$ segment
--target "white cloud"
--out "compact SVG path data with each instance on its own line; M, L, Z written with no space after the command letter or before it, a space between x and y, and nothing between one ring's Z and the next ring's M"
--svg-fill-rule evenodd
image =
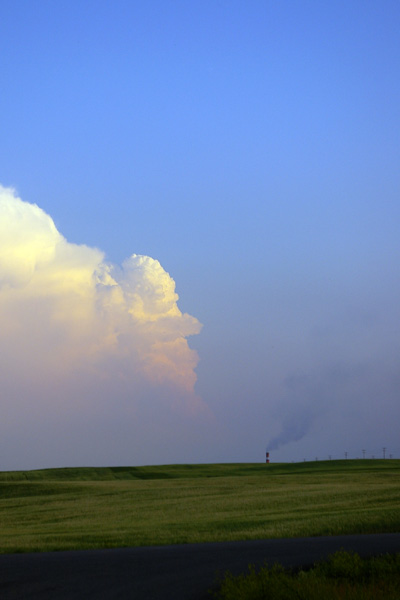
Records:
M18 410L44 410L50 408L54 416L66 410L66 404L76 410L75 396L85 390L78 410L85 410L85 404L96 411L96 396L101 406L118 404L118 392L133 413L151 397L157 398L158 406L185 413L205 413L207 409L195 392L197 353L188 346L187 337L199 333L201 326L197 319L180 311L174 281L156 259L134 254L119 267L106 262L100 250L70 243L58 232L52 219L41 209L18 198L12 189L0 187L0 338L3 424L12 413L18 421Z

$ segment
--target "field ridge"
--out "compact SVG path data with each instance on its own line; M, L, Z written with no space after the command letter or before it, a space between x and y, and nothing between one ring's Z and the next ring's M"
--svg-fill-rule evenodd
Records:
M332 473L337 472L382 471L400 468L400 459L348 459L344 460L311 461L292 463L234 463L177 464L150 466L121 466L99 467L70 467L0 472L0 481L38 481L42 480L85 481L140 480L167 479L240 476L259 475L291 475L322 472Z

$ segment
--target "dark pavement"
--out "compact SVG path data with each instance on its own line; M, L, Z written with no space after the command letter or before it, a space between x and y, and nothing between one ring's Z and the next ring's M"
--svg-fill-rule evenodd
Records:
M85 551L29 554L0 555L0 600L53 600L90 599L103 600L126 599L149 600L204 600L209 597L208 591L215 583L217 574L222 574L228 570L235 574L246 571L249 564L259 567L266 562L271 565L277 562L285 566L308 566L341 548L358 552L362 556L400 552L400 534L379 534L326 537L262 540L239 542L198 544Z

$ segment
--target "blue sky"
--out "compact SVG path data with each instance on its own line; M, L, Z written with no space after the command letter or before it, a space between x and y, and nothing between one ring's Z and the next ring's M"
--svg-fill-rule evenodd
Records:
M399 3L392 1L282 1L66 2L3 0L0 10L0 63L3 85L0 94L0 184L14 188L22 201L40 206L68 242L102 250L108 262L118 265L133 253L155 258L175 281L179 308L204 324L201 333L188 337L189 346L198 352L196 393L212 415L211 421L190 419L165 409L147 402L150 392L143 383L140 403L144 415L132 417L130 442L126 414L117 402L103 418L93 405L94 426L70 412L68 432L87 441L54 455L52 438L35 420L25 428L34 449L39 431L44 449L27 452L17 444L5 467L58 466L57 461L77 464L248 461L262 460L267 446L273 448L273 460L353 456L381 454L383 445L400 457L398 433L400 380L399 373L400 78ZM126 426L126 441L107 456L95 434L96 426L117 439ZM18 411L7 430L10 440L18 440ZM6 413L13 397L11 379L3 399ZM162 435L161 412L169 423ZM112 371L117 388L118 371ZM29 302L24 311L35 311Z

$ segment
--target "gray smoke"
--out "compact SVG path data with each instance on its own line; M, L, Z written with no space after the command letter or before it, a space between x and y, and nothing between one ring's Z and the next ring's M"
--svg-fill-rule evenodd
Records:
M282 423L282 428L280 433L269 441L267 447L269 451L277 450L279 448L283 445L301 440L309 431L315 419L316 415L314 411L309 408L302 411L298 411L285 417Z

